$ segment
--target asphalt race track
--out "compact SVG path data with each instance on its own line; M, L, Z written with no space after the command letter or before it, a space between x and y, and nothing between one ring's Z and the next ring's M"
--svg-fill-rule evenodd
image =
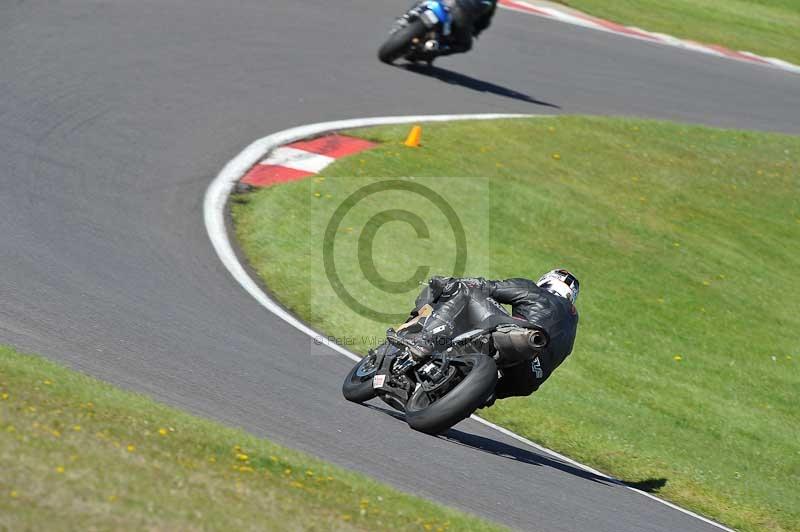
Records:
M502 10L471 56L443 59L432 76L380 65L374 54L392 19L407 3L357 0L238 0L231 2L204 0L5 1L0 7L0 342L43 354L85 372L363 472L399 487L526 530L699 530L713 527L662 504L553 460L476 423L463 422L451 434L453 441L423 436L381 411L348 404L340 397L340 381L352 363L340 355L311 355L310 339L265 311L240 288L220 263L209 242L202 220L202 194L221 167L254 139L290 126L335 119L377 115L490 112L626 114L698 122L715 125L800 133L800 75L641 42Z

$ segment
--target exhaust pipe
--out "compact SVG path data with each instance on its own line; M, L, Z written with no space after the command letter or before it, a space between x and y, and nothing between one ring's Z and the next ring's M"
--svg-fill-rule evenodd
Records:
M529 337L529 344L533 347L539 349L544 348L548 343L548 337L544 332L540 331L533 331Z

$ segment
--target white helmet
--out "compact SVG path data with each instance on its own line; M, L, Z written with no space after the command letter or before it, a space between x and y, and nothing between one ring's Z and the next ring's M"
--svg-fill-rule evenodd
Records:
M577 299L579 292L579 282L577 278L568 271L564 269L555 269L547 273L538 280L536 284L540 287L549 292L567 299L574 304Z

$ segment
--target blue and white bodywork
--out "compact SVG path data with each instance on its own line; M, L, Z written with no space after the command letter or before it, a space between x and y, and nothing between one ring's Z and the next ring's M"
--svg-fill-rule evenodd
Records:
M427 27L432 28L441 23L441 26L443 35L447 36L451 33L452 19L449 8L444 3L436 0L429 0L422 3L421 8L420 19L425 23Z

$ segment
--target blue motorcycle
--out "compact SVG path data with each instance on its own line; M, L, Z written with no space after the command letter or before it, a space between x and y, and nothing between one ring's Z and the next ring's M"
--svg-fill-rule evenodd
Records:
M398 19L391 31L389 37L379 50L378 57L384 63L391 64L398 59L403 58L412 62L424 61L431 64L442 46L446 42L452 31L452 19L449 0L440 1L429 0L420 2L412 7L405 15Z

